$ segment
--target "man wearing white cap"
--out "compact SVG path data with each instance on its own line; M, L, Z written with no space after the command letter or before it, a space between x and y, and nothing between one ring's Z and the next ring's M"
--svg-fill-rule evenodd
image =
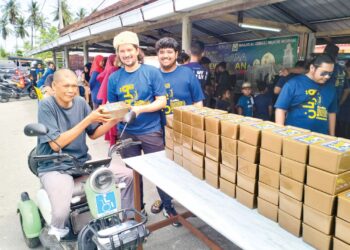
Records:
M108 101L111 102L123 101L131 105L131 109L135 112L137 116L136 120L125 129L121 139L131 138L135 141L141 141L143 144L130 147L122 152L122 157L125 158L141 155L142 150L145 154L160 151L164 149L163 137L163 133L160 120L161 116L160 110L166 106L166 92L163 78L159 70L153 66L141 64L142 59L140 54L139 41L137 34L129 31L124 31L115 36L113 44L116 50L116 53L124 67L115 72L110 76L108 84ZM143 195L143 185L142 178L140 187L141 193L141 209L144 210ZM121 122L118 126L118 131L122 131L125 125Z

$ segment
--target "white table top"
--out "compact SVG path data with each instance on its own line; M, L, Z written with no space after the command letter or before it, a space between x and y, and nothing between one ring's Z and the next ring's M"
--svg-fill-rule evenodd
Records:
M194 214L235 244L244 249L264 249L268 250L275 249L289 249L294 250L309 249L313 249L312 247L303 242L301 238L297 238L283 229L276 223L264 217L258 213L256 209L253 210L246 207L205 182L194 177L191 173L179 166L174 162L166 158L164 150L160 152L124 159L124 162L143 176L163 190Z

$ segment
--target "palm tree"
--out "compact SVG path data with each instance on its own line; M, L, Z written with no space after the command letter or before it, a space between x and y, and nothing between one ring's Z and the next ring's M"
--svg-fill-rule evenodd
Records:
M8 16L3 16L0 20L0 31L2 39L5 41L6 44L6 39L8 35L12 33L12 30L8 27L9 23L7 17Z
M28 7L29 17L28 16L27 22L31 28L31 49L32 47L33 49L35 28L38 28L40 25L40 15L39 6L37 2L33 0L32 0Z
M18 47L17 44L17 38L19 38L19 37L23 40L25 37L29 35L25 27L26 27L26 23L24 18L22 17L18 17L17 22L17 24L15 26L16 45L16 49Z
M76 19L74 19L78 21L81 20L87 16L87 12L85 8L81 8L77 11L79 12L76 12Z
M4 9L4 14L8 19L10 23L10 24L15 25L20 13L19 6L16 1L17 0L10 0L5 4Z
M52 13L56 16L54 16L54 21L59 21L59 13L60 11L59 6L61 2L62 17L63 19L63 27L59 27L62 28L67 25L69 25L72 21L72 14L69 10L69 8L66 0L58 0L56 10Z

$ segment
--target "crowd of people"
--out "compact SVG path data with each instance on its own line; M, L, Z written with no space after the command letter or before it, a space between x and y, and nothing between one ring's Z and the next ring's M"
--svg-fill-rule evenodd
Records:
M102 56L96 56L92 62L85 65L82 74L78 76L68 68L55 71L54 64L49 64L46 73L36 74L37 85L45 92L45 98L39 102L38 120L49 128L49 136L57 141L54 143L45 136L40 136L37 148L37 154L52 154L59 150L57 143L61 146L62 152L72 154L82 163L90 158L86 144L86 135L93 139L103 136L114 145L116 139L131 138L142 143L123 150L120 155L125 158L164 150L163 128L166 121L165 116L171 114L174 107L185 105L203 106L225 110L232 113L255 117L265 120L272 120L276 109L276 123L287 124L306 128L316 132L334 135L338 128L345 137L349 135L350 122L348 113L350 102L349 98L350 90L345 72L336 62L337 50L333 47L324 54L316 57L306 66L299 61L294 68L283 71L284 76L279 79L274 89L263 81L257 83L257 91L253 93L254 87L252 83L246 81L240 86L241 94L235 101L234 78L227 72L227 64L223 62L217 64L212 75L209 69L210 60L204 56L204 44L198 40L192 43L189 55L180 50L180 45L174 38L164 37L157 41L155 46L160 68L144 64L137 34L129 31L123 31L115 37L113 43L116 53L106 59ZM69 212L70 200L73 190L73 177L61 171L71 167L67 162L59 166L49 162L39 164L39 176L44 188L48 193L52 207L52 219L49 234L61 238L68 234L65 225ZM131 110L136 113L136 120L125 128L125 132L120 137L125 125L122 120L113 118L109 115L101 112L101 104L123 101L131 106ZM133 207L133 176L130 168L118 166L113 169L118 182L126 182L126 188L122 190L122 208ZM170 196L158 187L157 189L160 199L151 204L151 213L158 213L162 211L165 217L175 217L177 213ZM142 211L146 214L143 196L143 185L141 180L140 188L141 192L140 202ZM174 222L173 226L179 226L179 222ZM337 113L339 118L336 126ZM350 63L345 65L349 69ZM59 192L56 186L60 185Z

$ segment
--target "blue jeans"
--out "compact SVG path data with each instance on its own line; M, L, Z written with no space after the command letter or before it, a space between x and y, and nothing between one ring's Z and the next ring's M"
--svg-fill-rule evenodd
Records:
M125 132L124 133L121 139L131 138L135 141L139 141L143 142L139 145L135 145L122 150L121 154L122 158L127 158L136 156L141 155L141 150L145 154L152 153L160 151L165 149L164 148L163 131L162 130L154 132L148 134L136 135L132 135ZM172 206L172 197L165 193L164 191L157 187L157 190L161 200L162 200L164 208L167 210ZM140 181L140 185L141 209L145 208L144 207L143 196L143 179L141 175Z

